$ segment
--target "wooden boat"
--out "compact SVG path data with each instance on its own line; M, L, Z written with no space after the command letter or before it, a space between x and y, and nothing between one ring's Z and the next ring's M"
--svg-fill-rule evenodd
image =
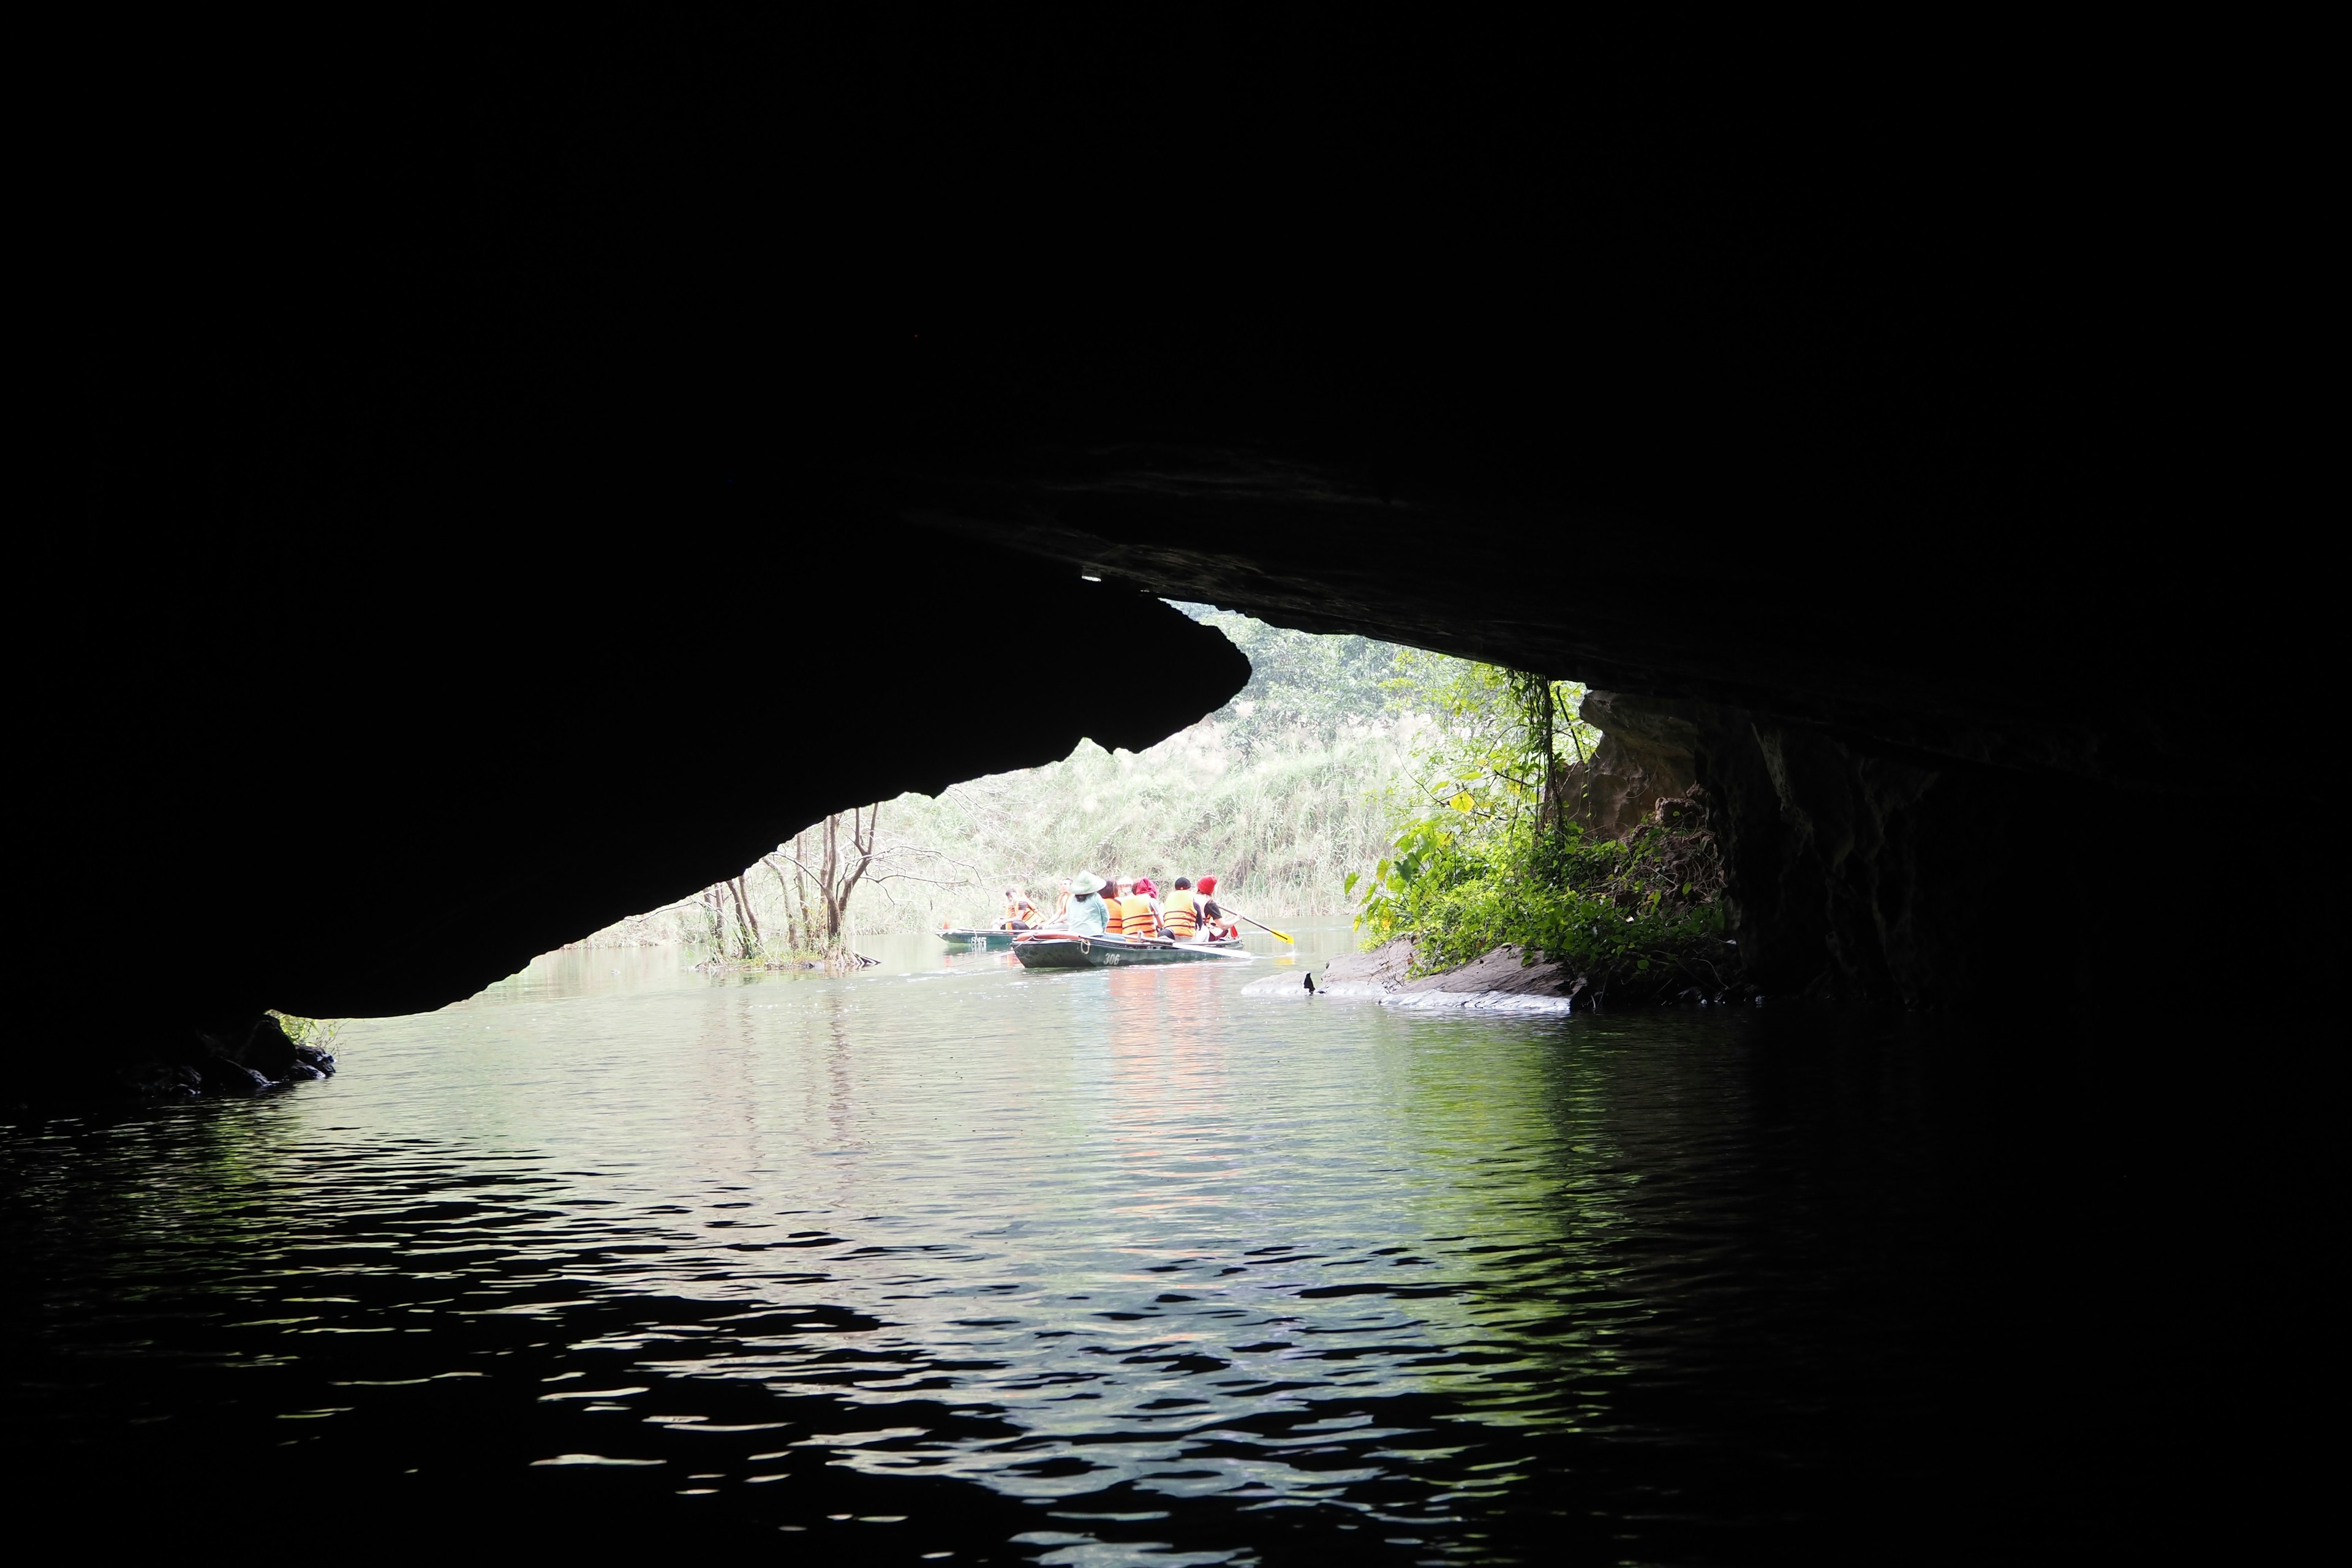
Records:
M942 928L937 933L945 942L983 950L1001 951L1011 947L1015 937L1025 933L1000 928Z
M1170 963L1247 957L1238 938L1207 942L1035 931L1019 933L1011 949L1024 968L1072 969Z

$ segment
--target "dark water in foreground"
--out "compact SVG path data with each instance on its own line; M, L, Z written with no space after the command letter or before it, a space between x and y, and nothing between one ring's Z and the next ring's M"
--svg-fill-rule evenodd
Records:
M1042 1563L1717 1561L1818 1553L1918 1560L1961 1542L2034 1540L2053 1510L2105 1508L2080 1451L2104 1408L2097 1175L2034 1153L1948 1037L1854 1019L1690 1013L1559 1021L1395 1015L1368 1005L1243 1001L1255 965L1028 977L1000 954L951 960L915 938L863 977L704 981L666 952L570 953L456 1009L347 1028L340 1078L268 1100L3 1129L12 1484L27 1499L112 1494L126 1505L89 1530L159 1528L150 1509L304 1510L347 1538L698 1537L739 1531L804 1560Z

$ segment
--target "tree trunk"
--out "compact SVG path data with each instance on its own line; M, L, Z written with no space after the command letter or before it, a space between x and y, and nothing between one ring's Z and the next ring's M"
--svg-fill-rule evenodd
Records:
M801 931L814 948L818 924L809 905L808 884L814 880L824 914L821 948L829 968L845 955L844 939L851 897L877 858L879 806L852 809L845 847L840 813L827 815L820 826L805 830L778 850L793 867L792 891L797 894L801 914ZM806 837L809 831L818 831L821 852L816 867L809 866ZM769 859L770 868L783 886L782 867ZM789 922L792 905L788 897L786 909Z
M787 948L796 952L803 949L804 943L802 932L794 921L791 886L786 880L782 868L777 863L772 856L761 856L761 863L768 867L778 882L786 927Z
M848 872L841 890L841 905L845 910L850 896L872 863L878 834L879 803L871 807L872 815L866 822L861 837L856 811L853 810L851 830L853 846L858 857L855 868Z
M802 930L806 946L813 951L818 948L816 923L810 905L804 861L801 858L803 847L802 836L797 836L793 841L796 887L799 902Z
M841 910L835 890L838 858L838 815L835 814L827 816L824 822L824 851L819 877L819 893L824 903L826 917L825 941L828 950L838 946L841 918Z
M1549 677L1539 679L1539 740L1542 763L1539 826L1548 831L1558 828L1559 821L1559 766L1556 752L1555 707L1553 688Z
M747 963L758 956L761 945L756 920L751 916L740 876L724 884L733 898L739 923L739 956Z

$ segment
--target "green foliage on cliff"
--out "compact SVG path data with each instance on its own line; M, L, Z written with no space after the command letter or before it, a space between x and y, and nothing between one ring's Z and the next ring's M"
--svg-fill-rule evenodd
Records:
M1423 973L1466 963L1507 942L1566 962L1591 991L1622 1002L1661 999L1695 988L1712 996L1738 984L1738 950L1725 940L1722 868L1712 838L1692 807L1680 807L1618 842L1590 834L1580 820L1575 784L1600 736L1574 716L1583 688L1485 665L1421 664L1408 654L1391 684L1401 700L1437 718L1412 755L1408 785L1391 794L1392 850L1366 876L1345 879L1367 946L1410 933Z
M330 1051L341 1028L341 1021L306 1018L273 1010L268 1010L270 1016L275 1017L287 1037L297 1046L308 1046Z
M1417 963L1424 973L1471 961L1507 942L1563 961L1594 990L1622 1002L1661 998L1695 986L1711 996L1738 984L1737 951L1725 942L1720 867L1711 837L1692 823L1646 824L1622 843L1588 836L1577 824L1539 830L1531 814L1498 832L1479 833L1464 813L1456 823L1436 816L1418 817L1400 833L1395 851L1368 880L1349 878L1349 891L1364 890L1357 924L1372 944L1403 933L1417 938Z
M1486 833L1508 833L1527 814L1549 822L1565 811L1568 768L1590 758L1601 734L1576 715L1586 688L1485 664L1399 647L1383 687L1391 710L1426 719L1412 745L1407 787L1398 797L1400 825L1432 811L1467 815Z

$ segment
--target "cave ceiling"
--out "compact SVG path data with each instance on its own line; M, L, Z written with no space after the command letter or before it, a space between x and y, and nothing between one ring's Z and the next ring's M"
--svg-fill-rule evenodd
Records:
M2316 789L2302 686L2318 664L2317 578L2246 458L2258 421L2223 374L2242 345L2196 300L2197 279L2119 241L2111 209L1943 163L1872 162L1814 179L1737 157L1704 182L1641 180L1588 159L1415 160L1392 189L1362 175L1303 205L1272 175L1220 195L1126 184L1110 203L1037 214L950 160L905 185L782 184L721 158L616 158L549 109L529 159L475 157L467 128L337 141L315 203L156 206L179 262L159 279L127 248L101 271L79 376L89 450L81 518L27 577L26 724L41 805L26 878L63 986L143 1016L400 1011L450 1002L559 942L708 884L823 812L1063 755L1081 737L1138 748L1216 708L1246 676L1231 648L1148 597L1208 600L1291 626L1381 637L1843 737L1839 743L2047 775L2071 788L2211 795L2194 751L2224 719L2254 736L2288 795Z

